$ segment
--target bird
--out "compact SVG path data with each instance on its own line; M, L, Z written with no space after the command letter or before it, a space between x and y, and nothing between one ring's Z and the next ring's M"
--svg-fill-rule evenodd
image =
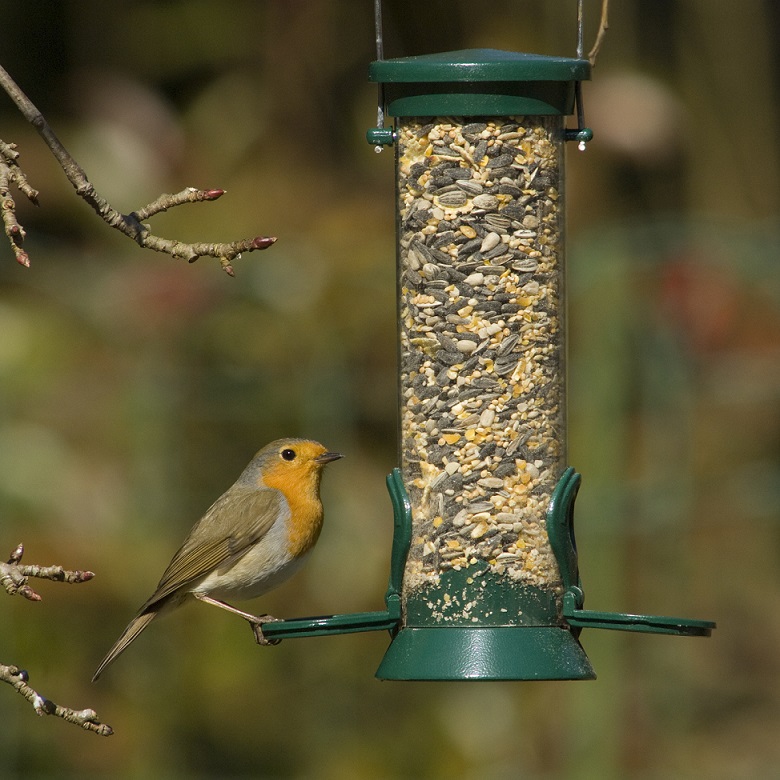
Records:
M193 528L166 568L153 594L142 606L100 664L91 681L96 681L106 669L156 617L195 599L227 610L250 622L259 645L276 644L279 640L269 640L262 635L262 624L277 619L268 615L256 616L232 607L224 599L250 599L262 595L283 582L299 569L319 537L324 517L319 491L324 466L344 456L315 441L299 438L283 438L270 443L257 452L233 485L215 501Z

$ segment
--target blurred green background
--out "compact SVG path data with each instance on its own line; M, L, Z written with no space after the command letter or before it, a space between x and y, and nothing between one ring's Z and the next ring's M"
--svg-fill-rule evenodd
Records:
M589 608L716 619L719 627L710 640L585 631L581 638L599 677L590 683L381 683L372 678L388 642L384 633L289 641L258 649L243 621L196 605L152 627L95 687L88 682L99 660L143 600L191 525L263 444L280 435L308 435L347 455L325 477L326 528L307 569L254 607L285 617L380 608L387 580L392 519L383 478L396 463L393 153L374 154L363 138L375 121L375 89L367 83L367 66L375 54L370 0L73 2L4 2L0 60L47 117L102 194L125 212L184 186L227 189L220 202L183 207L153 220L156 233L183 239L225 241L266 233L280 237L273 249L238 260L234 280L205 258L193 266L141 250L95 218L7 98L0 100L1 138L18 143L31 184L41 191L39 210L17 199L33 267L25 270L0 246L0 551L26 543L25 561L92 569L96 580L76 588L41 582L42 604L0 597L0 660L29 668L33 685L60 704L94 708L117 732L105 740L54 719L40 720L11 688L0 688L0 775L11 778L107 777L128 778L754 778L775 776L780 758L780 468L780 233L778 5L767 0L624 0L612 4L609 32L584 98L594 143L568 155L569 363L569 461L585 476L576 511L580 561ZM396 1L384 3L387 57L480 46L574 56L575 0ZM600 2L586 0L586 48L595 38Z

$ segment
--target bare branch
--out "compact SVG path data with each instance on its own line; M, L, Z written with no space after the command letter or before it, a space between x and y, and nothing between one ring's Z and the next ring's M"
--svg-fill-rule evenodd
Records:
M150 204L129 214L121 213L96 191L81 167L65 148L40 112L4 69L0 66L0 85L15 103L25 118L33 125L52 153L77 193L108 225L134 240L139 246L193 262L200 257L208 256L216 258L227 273L234 276L232 262L244 253L268 248L276 241L275 237L260 236L228 243L187 243L155 236L141 221L175 206L193 202L217 200L225 191L218 189L200 190L190 187L175 195L163 195ZM24 232L16 221L14 204L3 184L3 165L10 170L9 158L2 148L11 149L14 163L18 155L12 145L4 144L0 148L0 196L6 233L19 262L29 267L29 257L20 247ZM20 174L8 175L7 182L13 181L28 197L34 192Z
M596 39L592 48L588 55L591 66L595 66L597 56L604 40L609 27L608 18L608 14L609 0L602 0L601 15L598 33Z
M9 595L20 595L32 601L40 601L42 597L28 585L27 581L29 577L58 581L73 584L88 581L94 577L94 572L78 570L72 571L58 566L20 565L24 550L23 544L19 544L10 555L7 563L0 563L0 583Z
M144 207L133 212L135 218L139 221L145 220L159 213L164 212L173 207L184 203L215 200L225 194L225 191L221 189L203 190L198 190L194 188L188 188L175 195L164 194L151 203Z
M25 176L17 162L19 155L14 145L0 141L0 210L5 231L15 255L17 262L29 268L29 256L22 248L22 243L26 234L24 229L18 222L16 216L16 205L10 193L10 188L13 183L33 204L38 205L38 192L29 185Z
M96 712L91 709L76 710L58 705L52 701L42 696L28 684L29 676L27 672L13 665L0 664L0 681L10 684L21 695L32 705L38 716L53 715L102 736L109 736L113 734L113 730L109 725L101 723Z
M8 683L30 702L38 715L53 715L103 736L110 736L113 732L110 726L100 723L97 714L92 709L76 710L58 705L41 695L28 685L29 673L13 665L0 664L0 681ZM41 597L27 585L27 577L35 577L70 583L85 582L95 575L88 571L69 571L60 566L20 565L24 550L23 544L19 544L11 553L7 563L0 563L0 582L10 595L19 594L30 600L40 601Z

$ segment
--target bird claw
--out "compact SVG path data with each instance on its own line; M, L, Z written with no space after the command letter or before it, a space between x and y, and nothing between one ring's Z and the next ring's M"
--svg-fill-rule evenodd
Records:
M261 616L258 616L255 620L250 622L255 638L257 644L263 646L270 646L279 644L282 639L269 639L264 636L262 629L263 624L271 622L279 622L279 619L269 615L265 615Z

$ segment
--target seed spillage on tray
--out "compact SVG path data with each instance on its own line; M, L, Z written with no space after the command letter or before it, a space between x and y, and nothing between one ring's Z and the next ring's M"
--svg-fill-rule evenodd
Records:
M558 589L559 573L544 525L551 494L565 466L565 385L563 313L563 264L560 117L499 118L476 121L442 117L403 119L398 129L398 161L402 446L402 470L412 505L413 537L406 572L406 586L412 590L437 581L442 572L477 567L525 584Z

